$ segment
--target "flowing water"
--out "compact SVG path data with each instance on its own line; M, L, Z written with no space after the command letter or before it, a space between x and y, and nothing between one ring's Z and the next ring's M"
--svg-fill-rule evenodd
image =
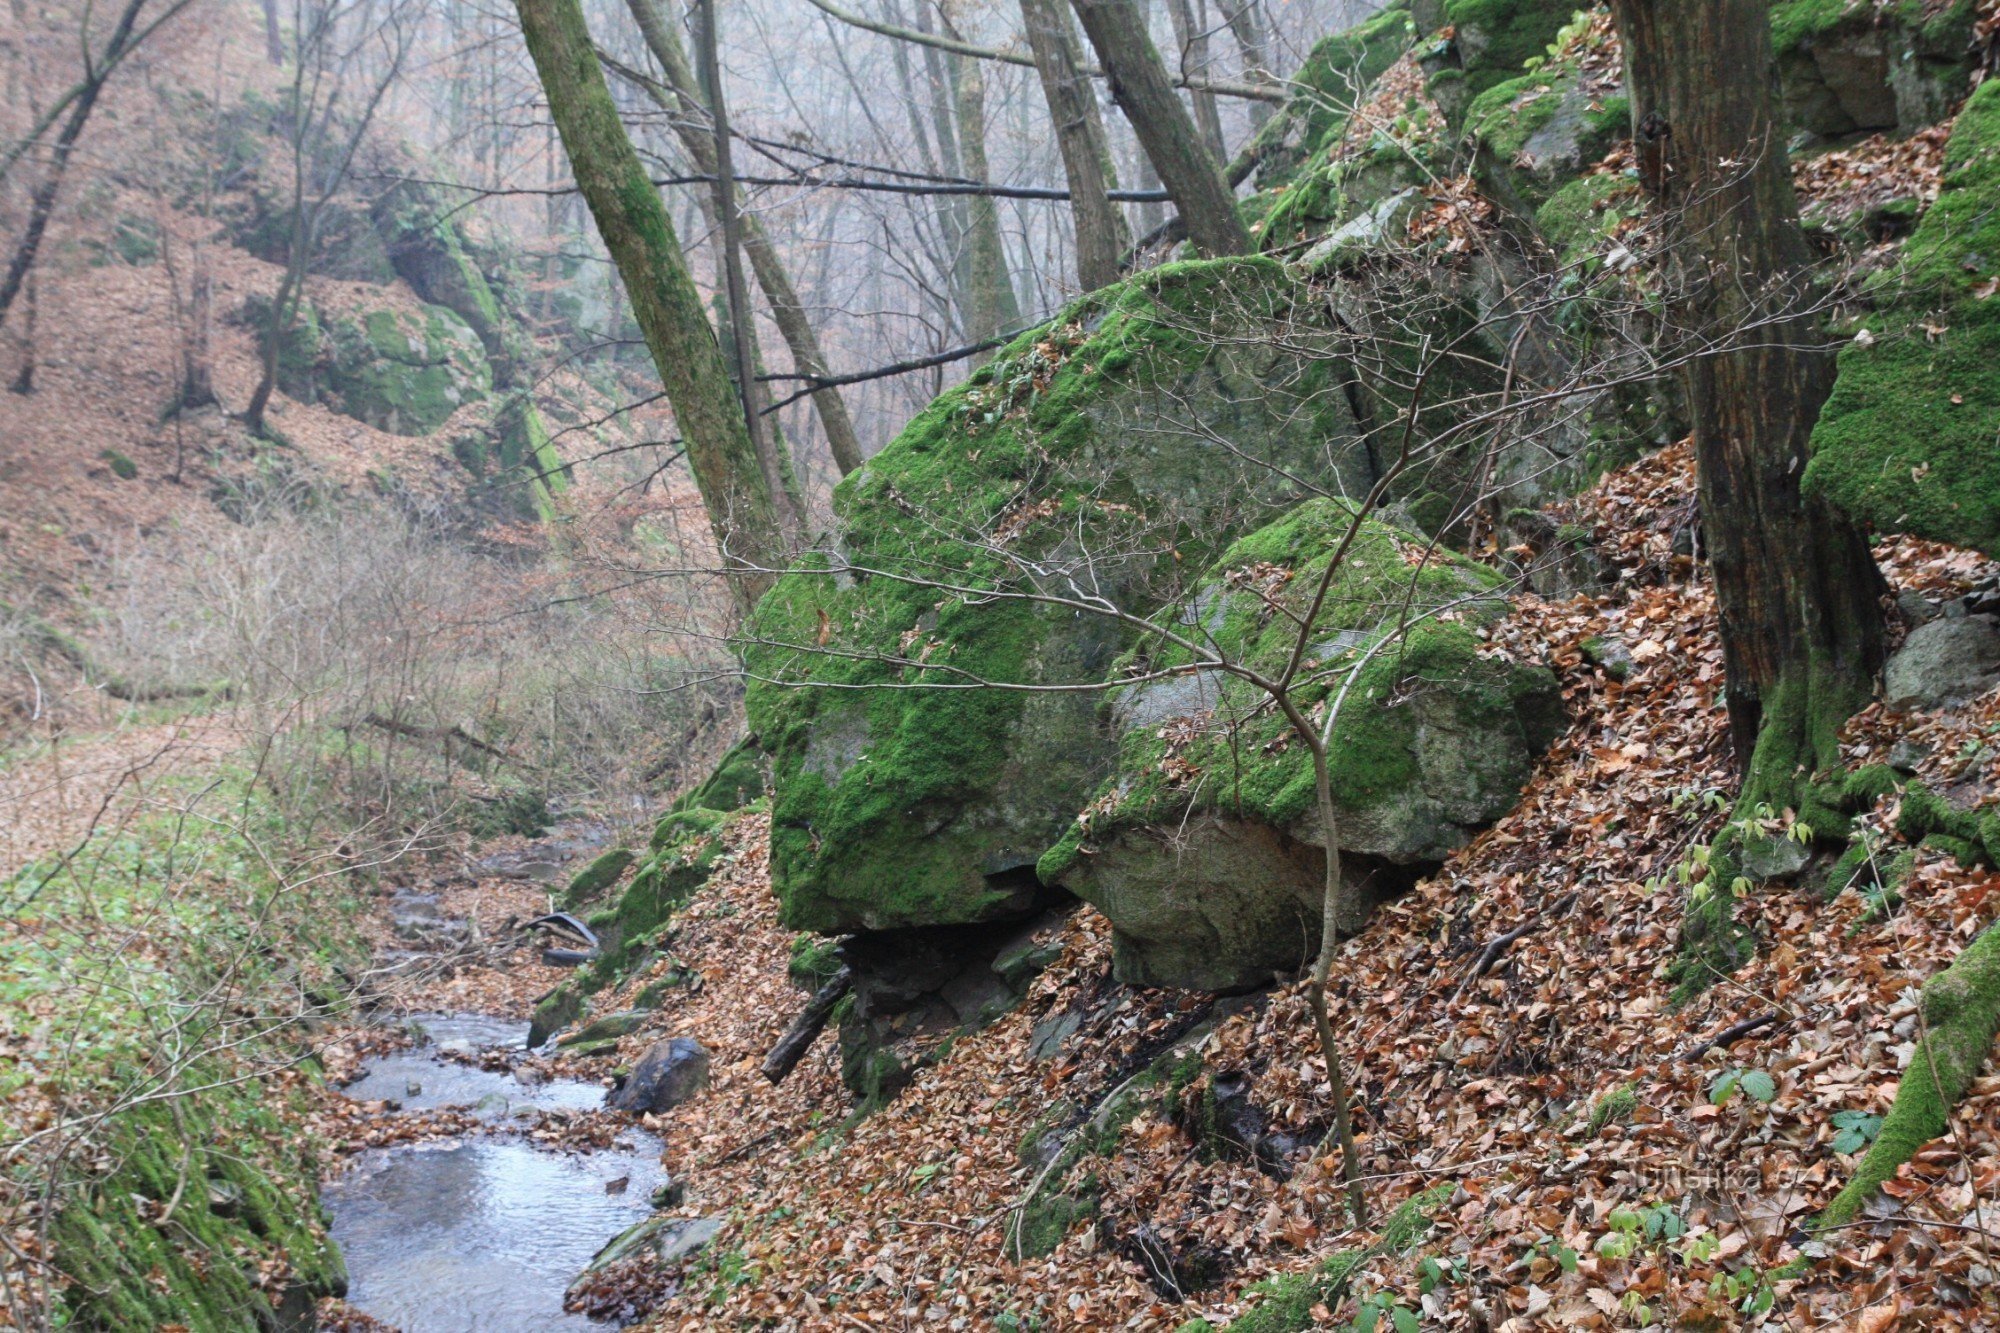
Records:
M479 1016L455 1015L418 1020L428 1036L426 1044L378 1057L344 1093L359 1100L388 1099L410 1110L460 1106L496 1124L488 1135L369 1151L323 1193L350 1275L349 1305L411 1333L506 1333L602 1327L561 1310L564 1290L607 1239L648 1215L651 1192L665 1181L657 1140L634 1128L626 1146L588 1153L563 1152L510 1133L505 1122L540 1112L590 1109L602 1102L603 1088L574 1080L524 1084L510 1071L490 1071L450 1059L448 1053L494 1047L523 1050L527 1025Z

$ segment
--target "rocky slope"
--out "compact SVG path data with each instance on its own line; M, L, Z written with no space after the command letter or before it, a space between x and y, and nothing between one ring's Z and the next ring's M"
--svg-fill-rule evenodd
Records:
M1396 6L1316 52L1303 94L1260 135L1259 259L1174 265L1089 296L935 404L836 494L837 529L766 598L745 638L754 742L771 760L768 804L664 836L650 871L692 870L646 951L561 994L578 1016L658 1002L631 1043L681 1031L721 1049L714 1089L663 1122L694 1163L689 1207L724 1223L703 1258L626 1258L579 1290L584 1302L659 1304L659 1323L1170 1328L1192 1318L1260 1330L1432 1320L1446 1326L1964 1322L1994 1319L1977 1202L1995 1177L1993 1080L1979 1076L2000 1012L1989 956L1993 752L1978 739L1996 698L1982 417L1983 231L1994 201L1971 5L1856 11L1800 0L1772 7L1777 68L1809 232L1826 256L1822 320L1846 348L1806 483L1875 527L1909 641L1809 811L1748 811L1755 861L1736 884L1707 884L1705 850L1729 808L1719 662L1673 372L1657 353L1656 250L1630 149L1617 38L1602 13L1504 0ZM1320 823L1295 726L1258 678L1303 664L1295 705L1317 722L1345 681L1330 757L1356 903L1335 963L1336 1025L1356 1077L1374 1227L1347 1220L1330 1158L1328 1080L1296 977L1316 946ZM783 1032L785 983L733 941L774 956L789 928L792 1001L840 1028L773 1091L754 1072ZM1746 963L1725 976L1682 949L1682 911L1731 901Z

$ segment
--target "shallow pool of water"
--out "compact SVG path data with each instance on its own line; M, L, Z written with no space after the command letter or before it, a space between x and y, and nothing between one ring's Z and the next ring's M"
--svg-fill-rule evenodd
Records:
M628 1146L589 1153L566 1153L503 1134L366 1152L323 1195L350 1273L350 1305L413 1333L527 1333L531 1330L596 1328L588 1319L562 1313L563 1292L605 1241L650 1213L649 1196L665 1180L657 1140L634 1128ZM482 1070L443 1059L433 1044L380 1057L346 1093L361 1098L389 1097L412 1109L480 1103L498 1093L512 1107L587 1109L602 1102L602 1087L563 1080L528 1088L508 1072ZM452 1016L422 1020L435 1042L520 1048L525 1025ZM509 1112L488 1101L482 1116ZM618 1192L606 1193L606 1185L625 1180Z

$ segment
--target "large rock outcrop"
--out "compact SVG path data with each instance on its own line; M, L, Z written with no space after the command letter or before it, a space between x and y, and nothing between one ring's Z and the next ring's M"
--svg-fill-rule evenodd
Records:
M828 933L956 924L1023 917L1044 894L1032 867L1112 764L1114 748L1095 726L1094 686L1127 643L1116 611L1148 611L1221 544L1298 502L1308 486L1365 487L1371 471L1335 361L1309 355L1319 319L1275 261L1254 258L1167 266L1082 300L1046 328L1024 336L961 388L943 396L835 493L839 528L816 558L825 572L791 574L766 596L746 636L751 724L774 759L772 874L789 925ZM989 684L1087 687L1075 692L987 688Z
M1128 665L1156 677L1119 691L1108 706L1122 742L1119 769L1040 864L1042 876L1095 904L1114 923L1118 976L1136 983L1231 989L1267 983L1274 972L1296 972L1318 947L1327 832L1316 803L1311 753L1263 690L1214 668L1160 675L1200 660L1170 646ZM1315 719L1344 691L1329 756L1348 901L1359 906L1399 888L1512 806L1537 754L1564 724L1553 673L1487 654L1478 628L1506 606L1495 574L1373 518L1361 523L1313 625L1296 704ZM1319 499L1231 546L1166 625L1214 646L1219 657L1274 675L1297 641L1298 627L1331 556L1354 521L1349 505ZM1342 925L1359 929L1359 911Z
M2000 554L2000 384L1992 372L2000 356L2000 249L2000 83L1988 81L1964 105L1947 143L1941 192L1905 245L1901 266L1876 278L1867 291L1877 307L1859 320L1839 357L1836 384L1814 430L1805 487L1876 527Z

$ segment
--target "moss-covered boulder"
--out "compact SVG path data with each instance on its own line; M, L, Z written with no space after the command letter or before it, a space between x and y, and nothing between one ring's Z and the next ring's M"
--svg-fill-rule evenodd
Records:
M1255 156L1258 187L1269 189L1285 184L1302 165L1321 160L1346 129L1351 109L1363 99L1368 89L1412 44L1414 29L1407 0L1395 0L1355 26L1325 38L1316 45L1293 80L1291 97L1259 130L1248 149Z
M1548 46L1577 10L1576 0L1420 0L1415 9L1419 26L1426 31L1449 28L1449 36L1425 53L1431 93L1452 123L1458 124L1470 103L1495 85L1519 77L1529 62L1544 56Z
M670 808L673 813L699 809L730 812L740 809L763 796L768 787L767 764L753 738L736 743L727 751L706 779L677 798Z
M289 396L301 402L323 402L335 410L397 435L426 435L437 429L463 405L484 398L492 387L491 372L481 344L464 321L442 306L421 306L413 311L392 305L333 315L301 300L278 349L278 385ZM269 300L252 296L244 305L243 321L264 337L269 337Z
M1918 0L1862 5L1840 0L1784 0L1770 9L1783 118L1796 128L1824 138L1878 130L1907 134L1939 121L1968 90L1975 61L1972 31L1975 7L1969 0L1950 0L1942 5Z
M1157 677L1117 692L1109 706L1122 743L1118 770L1040 863L1041 874L1098 906L1115 926L1116 972L1134 983L1232 989L1267 982L1274 971L1294 971L1317 950L1328 831L1320 817L1309 750L1263 690L1213 668L1158 676L1197 661L1178 646L1156 642L1128 665ZM1401 887L1512 806L1538 752L1564 725L1559 692L1553 673L1488 654L1478 628L1505 609L1495 574L1372 518L1360 524L1313 624L1295 704L1315 720L1339 698L1330 762L1346 898L1357 905ZM1274 676L1290 653L1332 553L1354 522L1347 504L1318 499L1231 546L1167 624L1185 636L1213 642L1222 660L1245 663Z
M451 207L436 188L407 179L375 199L369 211L388 263L422 300L455 312L476 333L492 364L494 383L505 388L517 382L532 354L532 347L521 325L511 316L475 255Z
M1041 895L1032 867L1110 766L1114 750L1096 728L1092 687L1125 646L1127 633L1113 613L1158 605L1221 544L1298 502L1309 483L1335 490L1365 486L1370 470L1335 363L1298 354L1321 318L1274 260L1256 258L1168 265L1083 299L1048 327L1023 336L962 387L940 397L834 495L839 528L814 558L820 572L792 573L767 594L745 636L750 721L773 763L772 875L787 925L829 933L1018 917ZM1081 692L992 686L1086 686Z
M1552 195L1604 158L1616 141L1630 137L1630 106L1624 92L1615 32L1605 14L1584 12L1557 34L1547 58L1532 71L1493 85L1470 102L1464 128L1477 147L1475 166L1482 191L1518 216L1531 217Z
M416 313L391 308L367 311L356 318L333 319L325 327L327 375L322 396L340 411L393 434L426 435L441 426L461 405L484 397L491 389L491 373L481 343L462 319L441 306L426 306Z
M2000 288L2000 83L1988 82L1968 100L1947 143L1941 194L1907 243L1900 268L1879 278L1870 291L1877 305L1841 351L1836 386L1814 430L1805 487L1875 527L2000 554L2000 390L2000 300L1991 299Z

